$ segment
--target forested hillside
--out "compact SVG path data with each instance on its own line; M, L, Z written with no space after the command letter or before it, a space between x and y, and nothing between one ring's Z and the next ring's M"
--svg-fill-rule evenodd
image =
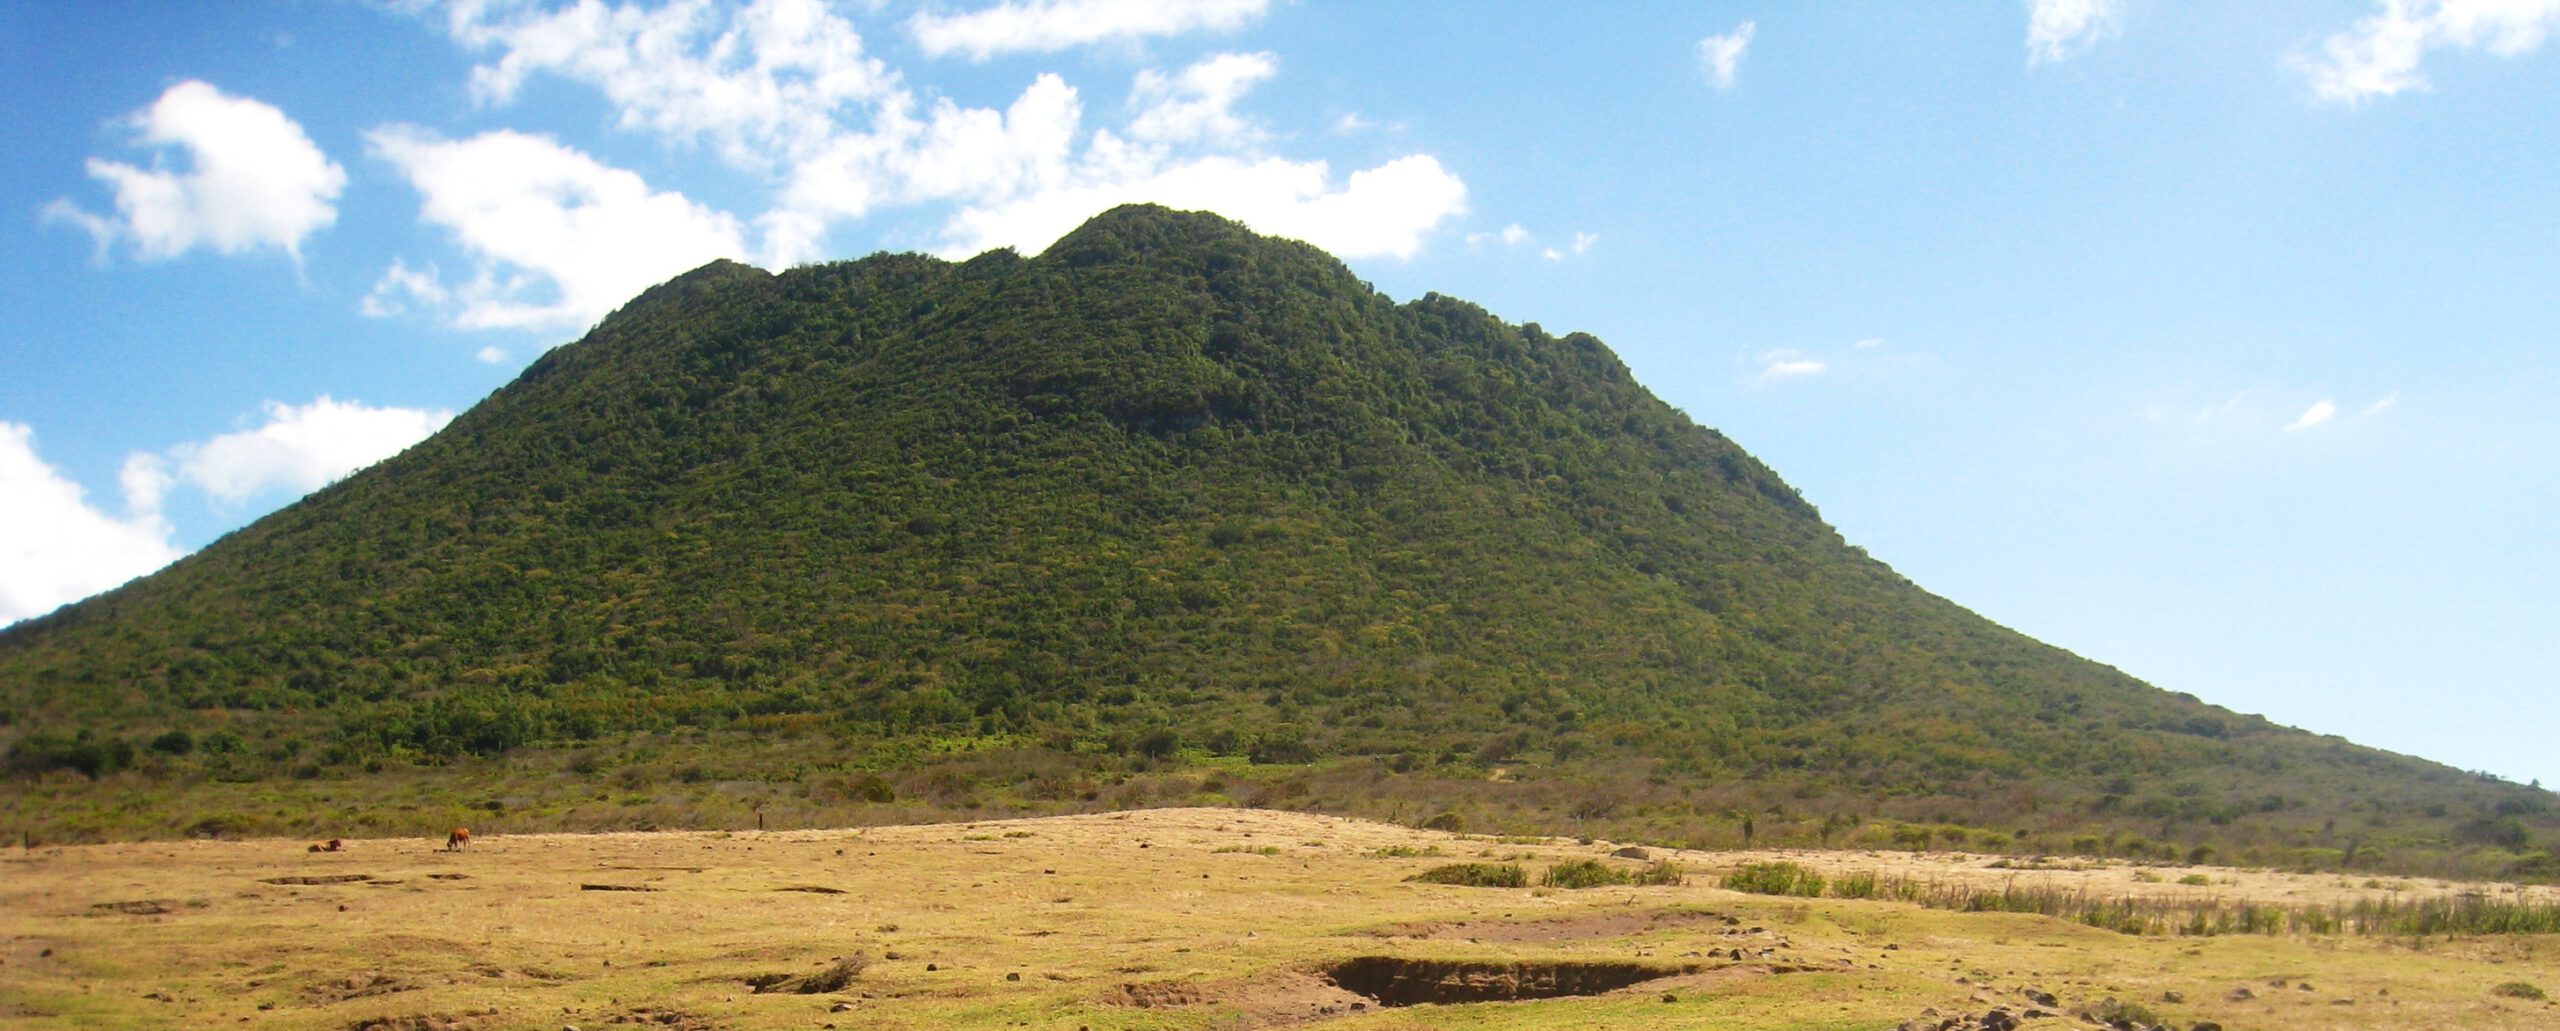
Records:
M1109 212L1031 260L1001 250L961 263L897 254L772 274L721 262L651 290L426 441L125 588L0 633L14 823L95 833L178 832L226 784L299 780L364 793L441 777L513 785L505 810L535 824L608 825L583 785L613 781L670 820L700 784L738 783L844 819L869 806L1066 808L1225 794L1525 829L1636 825L1652 833L2155 854L2211 849L2294 865L2406 867L2443 862L2548 877L2555 822L2549 794L2281 727L2172 694L1996 626L1915 586L1839 538L1807 501L1735 444L1654 398L1596 338L1508 324L1450 297L1392 302L1320 252L1206 216L1139 207ZM318 826L325 814L292 806L232 814L228 826ZM572 771L529 787L527 768Z

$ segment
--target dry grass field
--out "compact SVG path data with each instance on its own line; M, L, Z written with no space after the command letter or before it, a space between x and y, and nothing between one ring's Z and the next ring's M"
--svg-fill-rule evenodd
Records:
M1883 1029L2007 1011L2029 1028L2093 1027L2085 1012L2189 1029L2206 1021L2231 1029L2560 1028L2560 1007L2516 985L2560 992L2560 940L2551 935L2314 935L2132 936L2046 916L1940 911L1902 902L1741 894L1717 887L1720 873L1746 862L1786 859L1836 874L1870 871L1943 883L2031 884L2087 893L2308 904L2506 889L2198 868L1988 869L1985 856L1654 852L1688 872L1686 884L1575 890L1444 886L1407 878L1461 860L1516 863L1529 871L1577 858L1642 869L1610 842L1492 840L1314 815L1233 809L1173 809L1013 821L833 831L480 836L464 852L443 852L443 836L351 841L341 853L311 853L303 841L202 841L43 848L0 855L0 1024L53 1027L257 1027L329 1029L676 1028L1660 1028Z

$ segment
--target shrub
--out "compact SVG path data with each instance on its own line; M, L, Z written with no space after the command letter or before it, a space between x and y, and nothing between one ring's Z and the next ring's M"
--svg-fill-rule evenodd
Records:
M1747 864L1726 875L1721 885L1729 890L1760 894L1803 897L1819 897L1822 893L1826 881L1821 875L1794 862L1778 861Z
M1873 870L1843 875L1831 884L1832 895L1845 899L1873 899L1880 895L1880 877Z
M1676 864L1668 862L1656 862L1648 868L1632 875L1631 882L1636 885L1645 886L1678 886L1685 883L1685 871Z
M2207 875L2200 873L2192 873L2181 877L2178 883L2185 885L2198 886L2204 886L2211 884L2211 878Z
M2541 1001L2546 999L2546 993L2537 986L2527 982L2515 981L2499 984L2491 990L2491 994L2502 997L2533 1001Z
M2092 1020L2101 1024L2129 1025L2139 1027L2151 1027L2161 1023L2158 1015L2141 1004L2124 1002L2110 996L2087 1010L2086 1015Z
M1540 878L1540 886L1565 889L1579 889L1629 884L1633 878L1626 872L1593 859L1581 859L1550 866Z
M1411 877L1410 881L1474 887L1520 888L1528 885L1525 871L1520 865L1507 863L1501 864L1476 862L1448 864L1436 867Z

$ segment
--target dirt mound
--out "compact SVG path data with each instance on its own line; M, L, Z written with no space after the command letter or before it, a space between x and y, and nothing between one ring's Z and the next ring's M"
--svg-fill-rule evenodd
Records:
M1664 967L1620 962L1537 962L1481 963L1422 960L1373 956L1337 963L1323 971L1336 985L1386 1006L1525 1000L1601 994L1643 982L1695 972L1696 967Z
M824 994L842 991L849 986L868 965L867 955L857 954L839 957L825 963L819 971L797 975L780 973L755 975L744 980L754 994Z
M366 971L329 981L305 990L303 994L306 1000L317 1005L378 996L413 990L419 986L378 972Z

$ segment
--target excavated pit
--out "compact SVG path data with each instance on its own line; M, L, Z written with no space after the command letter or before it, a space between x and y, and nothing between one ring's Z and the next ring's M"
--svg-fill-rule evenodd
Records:
M1601 994L1644 982L1691 973L1696 967L1665 967L1623 962L1531 962L1503 963L1439 961L1371 956L1340 962L1323 971L1335 985L1389 1007L1416 1005L1528 1000Z

